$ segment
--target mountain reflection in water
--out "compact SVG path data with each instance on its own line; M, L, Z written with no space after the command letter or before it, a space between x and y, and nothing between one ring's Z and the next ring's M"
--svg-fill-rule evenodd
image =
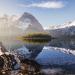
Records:
M54 47L58 47L63 48L71 49L75 50L75 38L67 38L63 39L54 39L50 41L49 45Z
M74 43L75 39L64 39L66 40L62 39L53 39L52 41L44 44L44 42L42 43L37 43L31 42L33 43L29 42L24 44L24 45L25 46L18 50L17 48L17 51L22 51L24 49L25 52L21 52L24 53L25 53L25 58L26 60L26 56L27 56L27 59L31 59L36 61L37 63L41 65L40 71L44 73L46 75L61 75L65 74L63 75L70 74L75 74L75 70L74 72L75 68L75 53L74 48L75 50L74 45L75 47ZM26 55L26 53L28 50L29 54L30 55ZM24 54L22 55L19 54L19 56L23 56ZM71 54L70 52L71 50Z
M32 65L31 70L34 70L33 67L34 64L38 69L39 71L37 73L38 74L34 74L36 73L29 74L30 72L28 71L28 75L67 75L75 74L75 53L74 48L75 50L75 44L74 46L75 39L64 39L66 40L62 39L54 39L51 41L43 43L45 42L42 43L42 41L40 44L39 40L37 44L37 42L32 42L34 41L30 42L28 41L24 42L24 46L21 48L14 50L11 51L11 52L19 57L19 59L24 63L20 65L23 67L24 70L26 67L28 68L29 66L30 61L31 62L31 66L30 64L31 67ZM11 75L18 75L19 72L17 71L16 70L13 74L13 71ZM22 75L25 75L25 71L22 70L21 73L22 71ZM25 62L26 64L27 62L28 66L26 66ZM40 68L39 66L40 64ZM15 73L17 74L14 74Z

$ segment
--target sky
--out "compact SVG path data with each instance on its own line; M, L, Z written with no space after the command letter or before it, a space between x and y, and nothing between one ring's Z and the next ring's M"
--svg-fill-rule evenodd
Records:
M14 15L21 15L25 12L26 12L30 13L36 17L36 18L43 26L45 28L49 27L50 25L54 25L63 24L65 22L75 20L75 0L0 0L0 16L5 15L3 14Z

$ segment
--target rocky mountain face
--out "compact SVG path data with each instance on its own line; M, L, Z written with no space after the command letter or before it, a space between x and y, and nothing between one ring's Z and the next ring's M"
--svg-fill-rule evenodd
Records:
M60 37L64 36L62 37L71 36L75 36L75 21L71 22L69 22L63 25L61 25L52 29L47 30L51 36L52 35L54 37Z
M24 13L17 21L17 23L19 23L17 26L22 29L25 30L26 34L27 33L33 32L31 33L36 32L43 32L44 30L42 26L34 16L29 13Z

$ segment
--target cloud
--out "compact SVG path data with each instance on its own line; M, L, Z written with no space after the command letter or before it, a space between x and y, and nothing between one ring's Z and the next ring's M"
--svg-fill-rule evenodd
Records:
M46 2L34 3L26 5L24 4L19 4L20 7L32 7L45 8L61 8L65 7L65 4L61 1L50 1Z

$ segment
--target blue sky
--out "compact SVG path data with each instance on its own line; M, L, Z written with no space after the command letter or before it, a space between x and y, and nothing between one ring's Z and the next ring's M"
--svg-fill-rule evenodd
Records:
M74 20L75 20L75 0L0 0L0 15L6 14L11 15L16 15L16 14L20 15L24 13L24 12L28 12L34 15L44 27L48 27L49 25L53 25L62 24L67 21Z

